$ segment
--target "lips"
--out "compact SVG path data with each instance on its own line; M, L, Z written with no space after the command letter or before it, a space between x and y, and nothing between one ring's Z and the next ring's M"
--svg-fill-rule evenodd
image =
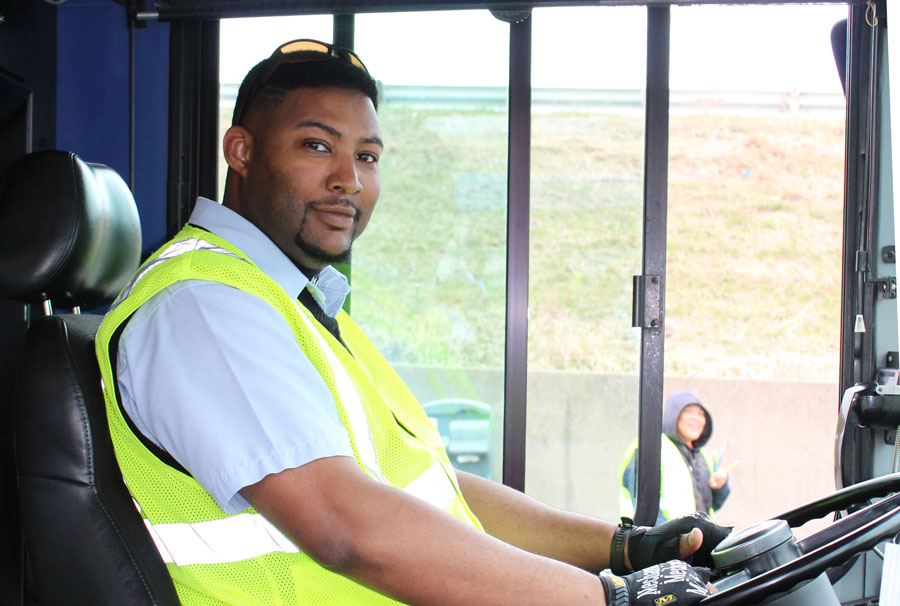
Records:
M356 211L352 206L342 205L314 205L313 209L322 222L334 229L348 229L352 227Z

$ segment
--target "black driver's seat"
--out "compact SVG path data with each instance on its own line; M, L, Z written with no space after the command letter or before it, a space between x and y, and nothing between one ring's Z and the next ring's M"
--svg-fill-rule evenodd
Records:
M94 337L103 316L78 313L80 308L91 309L108 304L138 265L141 247L140 225L134 199L122 179L109 167L86 163L70 152L50 151L26 155L9 169L0 191L0 295L25 303L32 317L27 330L13 406L18 501L26 558L25 604L58 604L175 605L179 603L168 573L123 482L108 431L99 371L94 351ZM52 306L75 312L52 315Z

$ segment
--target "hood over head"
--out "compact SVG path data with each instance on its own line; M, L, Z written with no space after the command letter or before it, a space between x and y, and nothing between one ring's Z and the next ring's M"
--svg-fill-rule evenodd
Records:
M706 419L706 423L703 431L700 437L695 441L693 447L698 448L703 447L709 440L712 433L713 425L713 419L709 412L698 397L690 391L680 390L670 394L666 400L664 405L663 418L663 432L671 439L677 443L679 441L676 428L678 419L683 409L690 404L697 404L703 409Z

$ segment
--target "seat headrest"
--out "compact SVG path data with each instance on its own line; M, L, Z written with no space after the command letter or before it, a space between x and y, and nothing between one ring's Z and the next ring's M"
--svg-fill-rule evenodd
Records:
M125 284L140 262L141 234L139 218L133 197L127 185L115 171L101 164L86 163L73 153L53 150L28 154L9 167L0 190L0 296L34 304L48 299L61 308L79 306L89 309L111 301Z

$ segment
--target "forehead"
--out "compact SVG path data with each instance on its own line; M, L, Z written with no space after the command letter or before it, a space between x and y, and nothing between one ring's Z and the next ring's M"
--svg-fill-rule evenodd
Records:
M702 414L703 410L701 406L697 404L693 403L694 404L689 404L685 406L682 410L681 414L688 413L698 414Z
M378 117L371 99L361 91L339 88L299 88L287 92L281 102L267 114L268 126L281 130L293 130L300 123L312 121L327 125L354 138L380 136L380 126Z

